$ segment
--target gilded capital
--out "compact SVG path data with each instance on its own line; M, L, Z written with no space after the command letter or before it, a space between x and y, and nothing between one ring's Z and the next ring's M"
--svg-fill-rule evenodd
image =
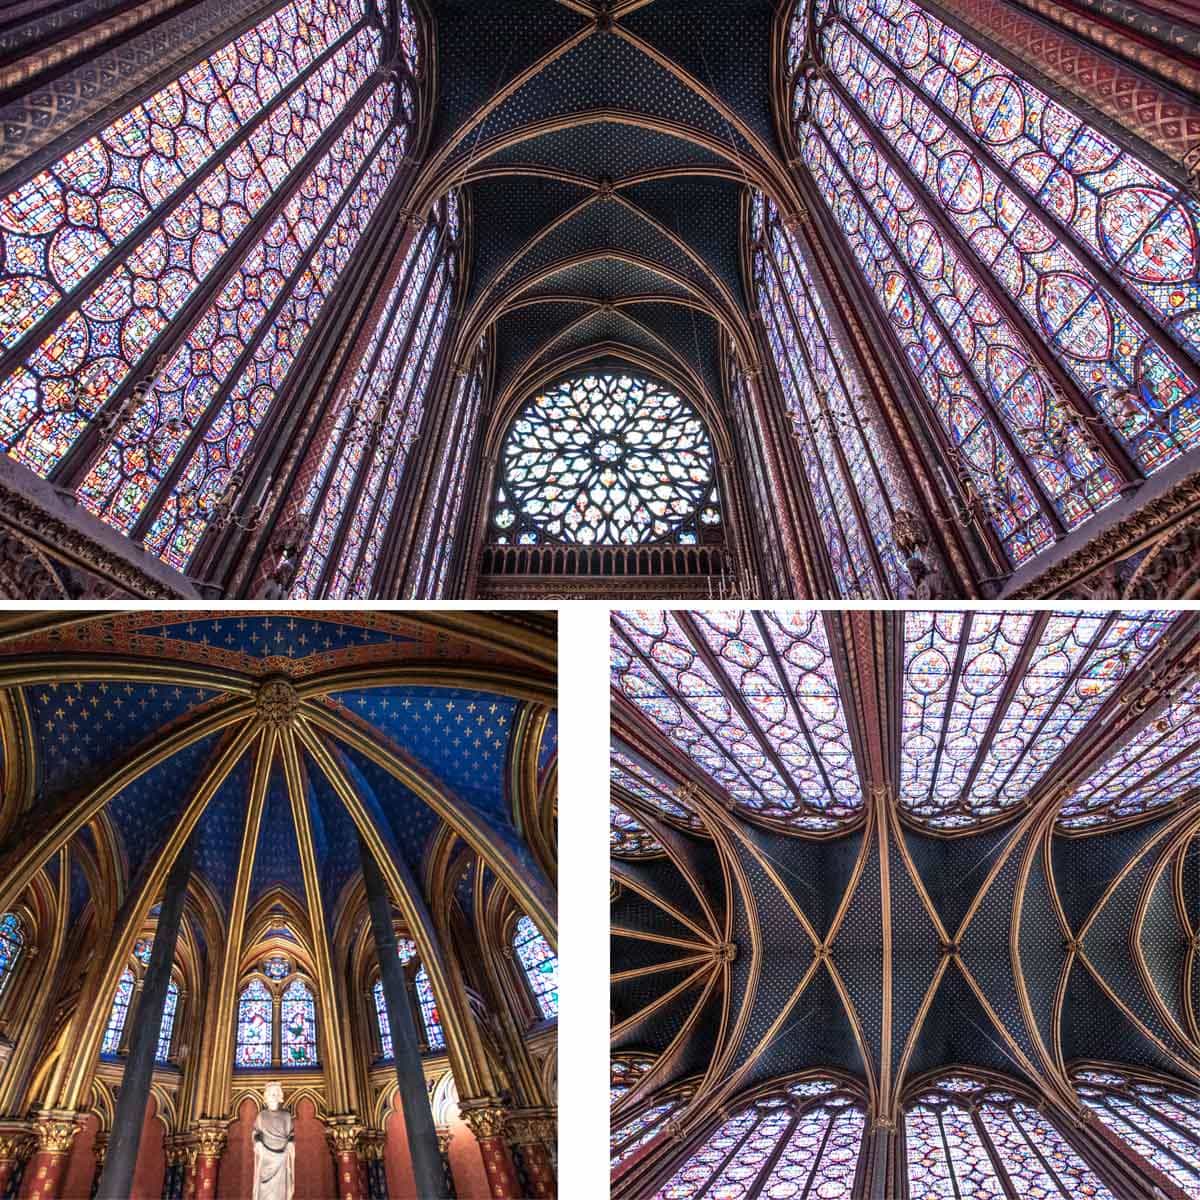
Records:
M552 1113L542 1109L518 1110L510 1114L506 1123L506 1130L510 1141L519 1146L535 1145L541 1143L553 1143L556 1138L555 1124Z
M505 1129L507 1114L506 1110L496 1102L485 1101L469 1107L460 1105L461 1115L474 1134L477 1140L488 1140L500 1137Z
M20 1162L27 1158L34 1149L36 1139L31 1129L26 1126L8 1126L0 1129L0 1162Z
M350 1154L358 1154L364 1127L351 1118L346 1120L336 1121L330 1124L327 1129L326 1134L330 1147L335 1155Z
M208 1122L198 1126L195 1136L195 1142L198 1155L205 1158L220 1158L223 1153L227 1143L227 1135L225 1122Z
M34 1134L36 1138L38 1151L55 1155L65 1155L69 1152L80 1127L73 1114L56 1113L40 1115L34 1126Z

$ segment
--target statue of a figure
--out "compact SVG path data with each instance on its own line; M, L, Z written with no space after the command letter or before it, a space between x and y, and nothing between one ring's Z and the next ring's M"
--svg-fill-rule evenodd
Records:
M265 1108L260 1110L253 1127L254 1159L254 1180L252 1200L293 1200L295 1146L292 1114L283 1107L283 1089L279 1083L274 1082L267 1085L264 1091Z

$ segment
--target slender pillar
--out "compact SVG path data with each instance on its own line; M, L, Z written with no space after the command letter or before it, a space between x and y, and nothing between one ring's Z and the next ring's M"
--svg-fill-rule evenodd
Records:
M360 1139L363 1132L361 1125L347 1122L331 1124L327 1130L327 1138L335 1163L337 1200L369 1200L365 1189L360 1154Z
M448 1128L438 1127L438 1143L441 1156L446 1187L446 1195L452 1200L456 1200L457 1192L453 1174L449 1151L453 1136Z
M39 1115L34 1127L37 1144L37 1150L26 1173L25 1193L27 1200L59 1200L61 1187L74 1139L80 1128L72 1112L46 1112Z
M492 1200L525 1200L512 1155L503 1135L507 1113L495 1102L482 1101L474 1104L465 1101L460 1107L464 1119L471 1128L478 1142L489 1184Z
M26 1125L15 1125L0 1126L0 1196L5 1195L13 1178L34 1149L35 1139L32 1130Z
M98 1200L125 1200L131 1193L147 1103L149 1098L157 1045L192 864L195 838L191 837L181 850L168 876L149 963L143 980L142 995L129 1043L129 1050L117 1099L107 1153L97 1192Z
M538 1110L513 1113L507 1121L507 1130L512 1143L517 1149L524 1164L528 1195L535 1200L552 1200L557 1196L556 1177L554 1167L547 1143L554 1138L554 1123L551 1114Z
M417 1194L425 1200L441 1200L444 1196L444 1183L436 1132L421 1060L417 1033L408 999L396 941L390 901L382 874L370 850L359 835L360 854L394 1052L394 1062Z
M208 1121L200 1125L197 1134L197 1149L193 1167L189 1173L191 1184L190 1189L185 1183L185 1196L192 1200L215 1200L221 1158L226 1147L227 1137L225 1123L220 1121Z
M98 1194L102 1179L111 1135L107 1133L97 1133L93 1143L94 1169L90 1197L94 1200Z
M369 1200L388 1200L385 1159L386 1133L379 1130L366 1130L362 1138L363 1154L362 1161L365 1167L367 1186L367 1193Z

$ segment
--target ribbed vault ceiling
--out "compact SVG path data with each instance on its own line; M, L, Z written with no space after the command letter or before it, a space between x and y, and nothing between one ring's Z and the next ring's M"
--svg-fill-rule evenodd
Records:
M614 1122L671 1083L696 1077L706 1104L806 1068L836 1068L859 1078L879 1113L894 1112L905 1089L928 1072L960 1064L998 1071L1065 1095L1067 1064L1080 1060L1119 1061L1200 1081L1200 963L1200 791L1177 770L1200 750L1200 733L1179 718L1196 669L1187 627L1169 630L1171 651L1134 668L1130 655L1114 700L1028 801L1021 796L1000 818L986 814L967 829L937 830L903 809L887 779L901 715L886 699L903 694L903 660L893 653L903 629L880 614L857 614L829 622L826 639L854 668L841 695L855 725L863 787L861 820L833 835L768 824L743 808L614 688L613 1050L660 1056L615 1110ZM1172 730L1171 755L1156 764L1165 800L1139 817L1110 809L1105 823L1077 829L1063 822L1060 805L1073 795L1072 774L1090 776L1138 742L1139 732ZM709 713L737 698L728 683L708 700ZM997 689L1009 704L1018 684L1002 675ZM1025 637L1047 635L1041 621Z
M771 0L631 0L606 6L586 0L519 0L501 5L468 0L432 0L437 58L437 115L423 181L430 193L465 180L474 248L466 306L468 346L487 328L495 328L498 396L518 399L557 372L607 354L625 363L652 367L701 396L720 396L719 331L745 329L740 262L742 183L782 172L770 104Z

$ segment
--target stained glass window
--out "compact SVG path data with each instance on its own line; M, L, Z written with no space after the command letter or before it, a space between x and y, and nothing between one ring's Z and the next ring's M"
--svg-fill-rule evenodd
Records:
M273 1001L270 991L260 979L253 979L241 992L238 1003L235 1066L245 1068L265 1068L272 1066L272 1045Z
M382 981L376 979L372 992L381 1046L381 1059L392 1059L394 1054L389 1019L384 997Z
M732 1196L817 1196L831 1200L849 1200L852 1194L866 1117L855 1101L827 1084L816 1091L797 1090L761 1098L723 1122L682 1164L668 1183L655 1194L655 1200L720 1200Z
M428 1046L430 1050L440 1050L445 1048L445 1040L437 1005L427 973L423 966L416 974L414 984Z
M614 1104L617 1100L628 1092L650 1069L654 1064L655 1059L644 1056L625 1056L620 1058L614 1058L611 1063L610 1103Z
M7 912L0 915L0 994L2 994L14 972L25 943L25 933L22 919L14 912Z
M966 502L990 521L1010 561L1020 563L1050 546L1058 530L1074 529L1116 498L1124 481L1157 470L1200 441L1200 400L1196 386L1200 341L1196 200L913 0L866 0L831 10L808 31L808 3L798 4L792 35L793 114L801 155L923 388L925 400L955 448L951 464ZM828 74L806 73L800 48L815 33Z
M453 296L456 246L446 233L444 206L408 245L356 370L337 398L306 475L308 482L300 513L310 522L311 532L291 591L296 598L368 596L392 509L411 451L425 420L427 393L438 358Z
M610 783L617 794L624 792L650 805L675 822L689 828L700 829L700 822L688 806L685 793L666 776L650 766L620 741L613 740L610 756Z
M614 801L610 803L610 850L613 855L626 858L649 857L662 853L662 845L634 815Z
M153 942L149 939L141 938L136 941L134 945L133 952L134 957L145 966L148 966L152 954Z
M611 1165L614 1169L631 1157L638 1150L659 1135L669 1120L684 1107L684 1101L677 1096L662 1102L655 1103L610 1133L610 1149Z
M160 1027L155 1056L155 1061L160 1064L167 1064L170 1056L175 1020L179 997L179 988L173 978L168 985Z
M122 1035L133 993L135 981L132 970L126 967L120 976L102 1042L101 1054L116 1055L121 1045Z
M281 1025L281 1059L283 1067L310 1067L318 1064L315 1004L311 989L301 979L294 979L283 992L280 1011Z
M513 948L543 1017L547 1019L557 1018L558 1012L558 963L557 956L529 917L521 916L516 923L513 938Z
M277 955L267 959L262 963L261 970L266 977L272 980L281 981L291 974L292 970L291 962L287 958Z
M905 1112L905 1138L910 1190L913 1196L1086 1196L1101 1200L1113 1200L1112 1194L1058 1128L1033 1105L1000 1088L979 1086L972 1080L955 1076L920 1096Z
M723 521L716 488L714 455L705 424L688 402L656 381L606 374L580 376L562 381L531 399L514 421L501 451L501 480L494 498L492 538L499 544L551 542L593 545L627 545L656 542L696 544L702 529L718 529Z
M1022 805L1039 780L1094 717L1122 682L1145 661L1171 623L1172 614L1150 611L1121 613L1008 611L908 612L904 618L905 636L899 797L901 808L914 819L936 829L964 828L992 819ZM1122 788L1134 788L1134 781L1123 776Z
M1107 1068L1076 1071L1074 1081L1081 1099L1120 1138L1138 1155L1169 1178L1187 1195L1200 1194L1200 1095L1176 1083L1154 1082Z
M863 812L862 791L822 615L813 611L771 613L711 612L689 615L657 611L631 611L613 614L611 657L612 684L710 777L716 796L726 796L741 810L764 819L814 831L831 831L849 824Z
M759 194L755 198L760 236L755 261L758 302L782 387L820 528L824 536L840 596L858 598L904 595L910 582L891 534L898 510L916 508L902 474L894 467L894 455L880 421L870 403L856 363L844 350L797 235L786 228L774 203Z

